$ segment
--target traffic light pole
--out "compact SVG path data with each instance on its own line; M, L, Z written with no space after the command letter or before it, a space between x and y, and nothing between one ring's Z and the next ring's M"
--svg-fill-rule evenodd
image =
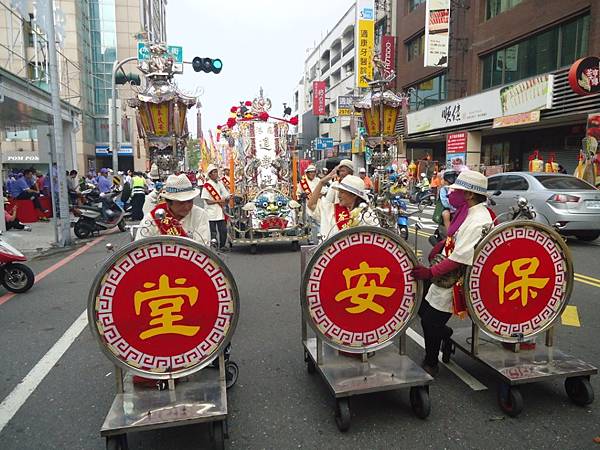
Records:
M137 60L137 57L129 57L120 61L115 61L113 65L111 81L111 96L112 100L111 115L109 123L109 133L111 137L110 147L112 154L112 162L113 170L116 176L118 170L118 155L119 145L117 133L117 102L116 75L119 69L125 64L132 61Z

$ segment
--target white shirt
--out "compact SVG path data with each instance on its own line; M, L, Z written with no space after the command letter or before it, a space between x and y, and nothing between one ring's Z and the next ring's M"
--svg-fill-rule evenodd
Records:
M194 205L188 215L181 220L181 225L190 238L206 246L210 246L211 237L208 217L206 211L198 206ZM147 213L139 224L140 228L137 233L135 240L139 240L146 237L160 236L161 234L151 214Z
M145 201L143 207L143 214L145 215L152 211L156 206L158 202L159 194L160 193L155 190L154 189L151 193L146 196Z
M308 179L306 176L306 180L309 187L311 191L310 193L306 193L308 194L313 193L316 188L316 187L320 180L317 176L312 180ZM297 192L296 190L297 195L304 193L304 189L303 189L301 184L299 182L297 186Z
M322 198L317 204L314 210L307 209L308 214L320 223L320 233L324 240L325 240L341 231L337 226L335 214L335 204L327 200L327 198ZM379 223L374 213L369 209L362 211L358 208L350 212L351 217L357 214L359 215L359 223L353 226L361 226L365 225L374 226L379 226Z
M482 232L485 226L493 224L492 218L484 202L470 208L467 215L466 219L455 234L455 247L448 259L469 266L473 264L474 251L476 245L482 237ZM440 311L453 313L453 288L442 288L432 283L425 298L432 307Z
M222 207L218 204L214 204L210 205L205 201L205 209L208 215L209 221L215 221L224 220L224 215ZM230 193L228 191L220 181L215 182L212 180L208 180L207 183L210 183L218 194L220 195L221 199L227 199L230 197ZM205 200L215 200L205 187L202 190L201 198Z

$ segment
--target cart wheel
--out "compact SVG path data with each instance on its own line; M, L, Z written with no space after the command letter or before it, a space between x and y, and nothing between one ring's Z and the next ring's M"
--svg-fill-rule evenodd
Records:
M234 386L237 381L239 373L239 368L236 363L232 361L228 361L225 366L226 384L226 388L228 389Z
M336 399L335 419L338 429L342 432L346 432L350 427L350 422L351 418L350 415L349 400L346 398Z
M212 438L214 445L215 450L224 450L225 446L225 441L224 443L225 437L223 423L222 421L216 421L212 423Z
M107 436L106 441L106 450L128 450L127 438L126 434L122 434L124 435Z
M256 254L257 252L257 246L256 244L252 244L250 247L250 253L252 254Z
M304 352L304 362L308 362L311 359L308 352L305 347Z
M568 396L576 405L583 406L591 404L594 400L594 391L589 381L588 377L580 376L576 377L565 378L565 389Z
M503 412L512 417L517 417L523 410L524 403L522 395L518 387L501 384L498 389L497 395L498 403Z
M430 397L429 394L428 387L424 386L415 386L410 388L410 401L412 409L416 416L421 419L425 419L429 416L431 409Z
M300 247L300 245L298 241L292 241L291 247L292 245L292 251L299 251Z
M315 364L311 358L307 355L305 355L305 359L307 366L307 371L309 374L313 374L316 373L316 368Z

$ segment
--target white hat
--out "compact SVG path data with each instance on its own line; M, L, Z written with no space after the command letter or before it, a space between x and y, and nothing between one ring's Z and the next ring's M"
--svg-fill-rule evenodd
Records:
M486 176L477 171L471 170L463 170L458 176L454 183L448 187L451 189L462 190L488 196L488 180Z
M366 173L366 169L364 168L360 168L359 171L359 173Z
M211 173L214 170L218 170L218 168L217 166L213 164L209 164L209 165L206 172L207 175Z
M365 192L365 186L364 182L360 177L352 175L346 175L341 182L332 185L332 189L344 190L359 197L368 203L369 200L367 195Z
M339 164L339 166L343 166L349 168L353 173L354 171L354 165L352 161L348 159L342 159Z
M162 197L168 200L183 201L187 201L191 200L199 195L199 191L194 188L188 177L184 173L179 175L170 175L165 182L163 189Z
M316 166L312 164L311 164L307 166L304 172L307 173L305 172L309 172L313 171L312 172L316 171Z

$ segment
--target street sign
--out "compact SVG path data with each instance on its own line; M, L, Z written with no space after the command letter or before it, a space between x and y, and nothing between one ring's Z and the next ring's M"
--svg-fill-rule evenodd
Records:
M353 103L359 98L351 95L347 95L343 96L338 96L338 116L350 116L354 115L359 116L361 115L360 111L354 111Z
M173 56L174 60L174 73L183 73L183 48L180 46L170 46L170 44L167 48L169 53ZM144 42L138 42L138 61L145 61L149 60L150 56L150 51L148 45Z
M320 150L333 148L333 138L323 137L325 138L316 138L315 141L315 149Z

